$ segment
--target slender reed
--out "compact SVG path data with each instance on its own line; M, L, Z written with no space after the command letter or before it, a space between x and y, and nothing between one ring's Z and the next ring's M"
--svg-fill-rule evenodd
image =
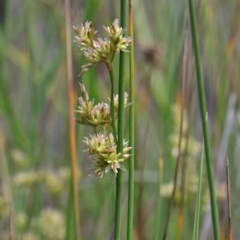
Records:
M167 213L165 225L164 227L162 240L164 240L168 237L167 236L168 227L170 219L173 206L175 196L177 188L177 179L179 171L180 163L182 155L181 153L183 132L183 107L181 104L181 112L180 127L179 132L178 149L178 154L177 156L175 169L173 183L173 188L171 196Z
M109 73L111 85L111 95L110 100L111 116L111 121L113 133L115 142L117 142L117 136L115 123L115 119L114 102L114 80L113 69L112 64L107 64L107 68Z
M230 179L229 162L227 158L226 168L226 172L227 184L227 194L228 210L228 236L227 240L232 240L232 227L231 210L231 202L230 185Z
M70 142L71 164L71 173L73 189L74 213L74 217L75 235L76 233L75 239L78 240L80 239L80 229L79 208L78 185L78 169L77 162L76 139L75 133L74 110L74 88L73 83L72 60L71 47L70 28L71 30L70 23L70 4L69 0L65 0L65 10L66 32L66 49L67 71L68 88L69 106L69 134Z
M155 225L154 240L159 240L161 235L161 230L160 226L161 218L160 219L161 215L161 190L163 171L163 166L164 162L162 157L160 157L159 162L159 170L158 177L157 198L157 206L156 210Z
M132 44L130 46L130 50L129 69L130 73L129 80L129 99L130 103L129 110L129 145L131 148L129 160L129 164L128 197L128 210L127 231L127 240L132 240L133 238L133 228L134 206L134 46L133 25L133 20L132 9L131 0L129 0L129 34L132 40Z
M75 223L74 216L74 205L71 203L74 202L73 190L73 186L72 180L69 184L68 196L66 212L66 227L65 236L64 240L74 240L75 238L75 226L74 221Z
M204 157L204 151L202 148L202 152L200 162L200 166L198 178L198 185L197 198L195 210L194 224L193 235L193 240L198 240L199 238L199 226L200 214L201 202L202 184L203 171Z
M117 148L117 152L122 152L123 148L124 123L124 102L125 80L124 76L125 72L125 53L121 52L120 51L119 68L119 94L118 115L118 137ZM122 184L122 174L121 169L118 173L116 181L116 193L115 214L115 226L114 239L116 240L120 240L120 231L121 225L120 227L121 217L121 206ZM126 28L127 11L127 0L121 0L120 21L120 26L124 28Z
M187 66L188 68L187 56L189 41L189 21L187 17L187 10L185 13L185 22L184 43L183 48L182 63L182 67L181 88L181 104L180 115L181 119L180 124L180 133L184 132L183 131L184 111L185 106L186 108L186 92ZM186 136L187 145L186 149L182 152L180 156L181 160L181 173L180 196L180 200L178 212L178 218L177 229L178 239L181 239L182 235L184 218L184 210L185 180L186 174L185 170L186 166L186 158L184 155L186 156L189 142L189 136ZM189 135L189 130L188 133L187 135Z
M175 169L173 183L173 188L169 204L165 225L163 231L163 235L162 239L165 240L167 236L167 234L169 222L171 215L173 204L177 188L177 179L180 167L180 163L182 160L182 151L181 153L182 145L183 132L184 114L184 107L185 103L184 99L185 93L185 86L186 70L187 42L187 38L188 28L187 23L186 21L185 34L185 39L183 49L183 67L181 83L182 101L181 105L180 118L179 138L178 141L178 154L177 156Z
M219 229L219 221L218 216L217 201L215 191L214 180L214 176L212 164L212 157L210 144L208 124L207 123L207 117L206 104L205 95L202 76L199 49L197 32L196 23L196 17L193 5L193 1L189 0L189 6L190 22L191 28L192 40L194 51L196 66L197 83L198 89L198 94L201 116L202 123L204 142L206 164L210 194L211 206L211 211L213 227L214 237L215 240L220 240Z
M13 217L12 208L12 204L10 204L9 217L9 240L14 240L13 223Z

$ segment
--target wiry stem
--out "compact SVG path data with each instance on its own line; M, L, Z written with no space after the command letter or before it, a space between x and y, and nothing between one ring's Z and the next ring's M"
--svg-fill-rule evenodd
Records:
M160 216L161 218L160 212L161 214L161 194L162 176L163 164L164 162L162 157L160 157L159 162L158 176L157 193L157 202L155 222L154 239L155 240L159 240L161 235L161 231L160 224L161 220Z
M195 240L199 239L199 230L200 212L201 205L202 187L203 170L204 158L204 151L202 148L202 151L200 163L200 168L198 178L198 183L197 198L195 210L194 222L193 237L192 239Z
M226 168L227 188L227 194L228 210L228 236L227 240L232 240L232 228L231 211L231 202L230 185L230 179L229 162L227 158Z
M192 39L193 46L195 55L196 69L197 79L198 93L200 108L202 123L204 142L206 161L207 174L210 193L211 207L212 219L214 235L215 240L220 240L219 229L219 221L218 216L217 201L215 191L214 180L214 176L212 164L212 157L209 136L209 131L207 121L207 115L206 106L205 95L202 76L200 59L197 33L196 24L196 18L192 0L189 0L189 10L191 27Z
M116 145L117 143L117 136L115 122L115 117L114 100L114 78L112 64L107 64L107 68L109 73L111 84L111 91L110 102L111 118L111 122L114 138Z
M14 239L13 226L13 219L12 208L12 204L10 204L9 219L9 240L13 240Z
M75 238L76 240L80 240L80 227L79 210L78 187L78 169L77 162L76 141L74 122L74 91L73 84L72 61L71 51L70 28L70 5L69 0L65 0L65 6L66 28L66 46L67 68L67 77L68 83L69 105L69 134L70 142L71 164L71 172L73 189L74 211L74 216L75 234L76 234Z
M118 137L117 152L122 152L123 148L124 123L124 99L125 81L124 77L125 71L125 56L124 52L120 52L119 67L119 94L118 115ZM122 174L121 170L119 170L116 181L116 193L115 214L115 230L114 239L116 240L120 240L121 216L121 206L122 184ZM125 0L121 0L121 18L120 23L121 21L121 27L126 28L127 10L127 1Z
M129 100L131 104L130 103L129 116L129 144L131 148L131 150L129 160L129 172L128 193L128 211L127 232L127 240L132 240L133 238L133 229L134 197L134 53L133 32L133 18L132 13L131 0L129 0L129 30L130 34L129 34L132 39L132 43L130 47L130 55L129 68L130 72L129 83Z

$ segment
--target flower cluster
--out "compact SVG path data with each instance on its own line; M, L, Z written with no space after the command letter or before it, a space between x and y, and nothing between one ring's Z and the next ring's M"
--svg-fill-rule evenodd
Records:
M119 27L119 22L117 18L112 24L112 25L107 27L103 26L107 36L104 38L95 38L96 32L91 22L87 22L83 25L79 26L74 26L74 30L76 35L75 40L80 46L80 50L88 61L88 63L82 67L84 73L88 68L95 64L100 62L104 62L108 64L112 63L114 57L117 52L121 51L125 51L131 42L131 37L124 37L125 30Z
M93 171L94 175L98 176L101 178L103 177L105 173L109 172L109 170L112 170L115 175L119 172L117 170L121 168L120 163L127 159L129 157L129 153L128 152L132 148L128 147L128 142L124 140L123 143L123 150L121 153L117 153L116 143L115 143L113 134L106 134L106 132L101 132L103 133L98 133L90 136L90 138L85 137L84 142L88 147L87 150L86 150L92 158L92 160L94 163L94 167Z
M75 111L79 114L80 118L77 118L76 121L84 125L88 125L94 128L95 129L99 126L107 126L111 124L111 116L110 107L109 103L105 103L103 102L95 104L93 100L89 100L89 96L83 84L80 84L80 87L81 95L78 99L79 102L78 109ZM118 95L114 95L114 112L115 116L117 116L118 110ZM125 92L124 107L128 107L128 94L126 93ZM110 98L109 101L110 103Z
M32 189L36 187L37 184L42 183L44 184L44 190L48 191L50 193L54 196L59 196L64 194L64 190L65 190L68 183L70 174L68 169L63 167L60 168L52 170L41 169L33 171L21 171L14 175L13 180L13 187L17 189L21 188L27 191ZM1 197L0 199L0 211L1 209Z
M102 177L111 170L116 175L121 168L120 164L129 157L130 148L126 140L121 140L123 148L121 152L117 152L117 142L120 141L117 137L115 126L118 113L119 101L119 97L111 90L111 96L108 100L108 102L102 102L95 104L94 100L90 100L87 92L83 84L80 84L81 95L79 98L79 105L76 111L79 116L75 119L78 123L92 127L94 134L87 137L83 141L87 147L86 151L92 160L93 166L93 175L100 177ZM116 19L111 26L103 27L106 33L104 38L96 37L96 32L91 22L87 22L79 27L73 27L76 34L75 41L80 47L81 53L85 56L87 63L82 68L82 73L87 71L92 66L98 63L103 62L107 68L110 74L112 90L114 90L113 80L113 76L112 72L113 68L112 64L115 54L121 51L125 51L131 42L130 38L124 36L125 30L119 27L119 21ZM124 101L124 107L128 107L128 94L125 92Z
M131 38L129 37L124 37L123 35L125 31L123 28L119 27L119 22L117 18L112 24L110 27L104 27L105 31L106 31L108 36L110 40L111 46L113 50L114 51L118 52L119 51L125 51L130 43L131 43Z
M120 163L127 159L129 157L129 153L130 147L128 147L128 142L124 140L123 143L123 150L121 153L117 153L116 143L113 133L106 133L106 127L111 125L111 121L110 103L100 103L94 104L94 101L89 100L89 96L83 84L80 84L81 96L79 99L79 105L76 111L80 116L75 120L81 124L91 126L93 129L95 134L91 135L85 138L83 142L88 146L86 150L91 158L93 165L93 175L101 177L110 170L116 175L121 167ZM114 95L114 113L117 117L118 107L118 95ZM124 107L126 107L129 105L128 100L128 94L125 92ZM98 128L103 127L100 129Z
M64 237L66 229L65 224L64 217L63 213L55 209L54 209L47 208L42 210L40 215L39 217L35 222L35 226L37 231L41 233L42 238L40 239L47 239L51 240L56 239L60 239L58 240L64 239Z
M94 106L94 101L89 100L89 97L87 92L83 84L80 84L81 93L81 97L79 97L79 103L78 110L75 111L80 114L80 118L76 119L77 121L78 122L82 124L91 126L95 128L101 125L105 126L110 124L111 122L110 106L106 103L99 103L95 105Z

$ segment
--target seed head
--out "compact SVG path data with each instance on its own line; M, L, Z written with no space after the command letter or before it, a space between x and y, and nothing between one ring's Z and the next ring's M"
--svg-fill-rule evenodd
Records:
M119 101L119 97L117 93L114 97L114 106L116 113L117 113ZM124 108L127 108L125 107L129 106L128 98L128 94L126 91L124 94ZM110 99L109 97L109 101L110 103Z
M103 126L110 125L111 123L111 117L110 104L110 100L109 98L109 103L103 103L105 102L94 104L94 100L90 101L89 96L83 84L80 84L81 95L78 99L79 103L78 108L76 111L79 115L80 117L76 119L77 121L78 122L82 124L91 126L95 128L99 126ZM118 95L114 95L114 110L116 117L118 113ZM129 105L128 100L128 95L125 91L124 100L124 107L126 107Z
M119 25L119 20L117 19L116 18L110 27L105 27L104 25L105 32L106 30L107 35L109 38L113 47L117 52L120 51L125 51L130 44L131 42L131 38L129 37L125 37L123 36L126 31L122 28Z
M116 143L115 143L113 134L108 134L105 132L101 133L99 133L92 135L90 135L90 138L85 138L83 142L87 145L87 149L86 150L89 154L91 158L93 165L93 174L100 177L100 178L104 176L105 173L109 172L109 170L113 170L112 171L116 176L118 172L118 171L121 167L120 163L124 161L129 157L129 153L130 147L128 147L128 142L124 140L123 143L123 152L121 153L117 153L116 147Z
M84 25L82 23L80 27L76 26L73 27L76 34L75 39L76 42L80 45L80 49L83 50L84 50L91 46L94 38L94 36L96 33L91 22L87 21Z
M119 22L117 18L112 24L112 25L108 27L104 26L106 33L106 37L94 39L96 33L91 22L87 22L83 25L82 23L80 27L75 26L73 27L75 32L76 36L74 37L76 42L80 45L80 51L85 57L88 63L82 67L82 74L86 71L92 66L97 63L102 62L109 64L113 61L115 54L120 51L126 51L131 42L131 37L124 37L125 30L119 26Z

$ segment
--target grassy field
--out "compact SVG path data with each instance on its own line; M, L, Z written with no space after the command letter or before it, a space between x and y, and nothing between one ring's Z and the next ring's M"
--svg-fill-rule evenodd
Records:
M67 240L94 239L99 240L114 239L114 222L116 177L111 171L102 178L92 176L92 166L83 139L94 132L88 127L74 122L75 130L70 126L73 119L71 112L78 118L77 110L81 93L79 82L83 82L88 92L90 98L97 102L109 102L111 87L108 71L103 63L94 66L83 75L79 76L86 61L80 53L80 48L74 40L75 35L73 26L79 26L87 21L91 21L100 35L104 34L103 26L109 26L116 18L120 19L120 1L102 0L70 1L70 12L66 12L64 1L48 0L0 0L0 240ZM199 209L198 239L205 240L214 239L212 222L211 203L209 196L208 177L203 146L203 134L196 77L195 54L193 47L188 5L188 1L133 0L132 5L134 36L134 100L126 107L122 125L125 139L129 140L129 108L134 105L134 135L135 139L134 150L134 208L133 239L138 240L162 239L179 240L193 239L195 214ZM231 210L232 238L237 240L240 235L238 224L240 220L240 180L238 172L240 168L240 98L240 48L239 31L240 27L239 0L194 1L196 18L202 76L206 98L207 116L212 156L210 160L213 167L220 231L220 239L229 240L229 202L231 202ZM120 240L127 239L129 160L122 163L126 171L121 171L122 179ZM131 75L129 68L129 58L132 52L128 49L125 53L125 91L130 93L129 86ZM112 64L116 84L113 90L118 93L119 61L117 54ZM77 167L73 161L74 143L69 136L76 134L76 145ZM226 166L229 162L230 200L227 200L227 181ZM67 55L67 35L70 39L70 55ZM70 30L66 25L66 16L70 18ZM200 175L201 155L203 160L203 171ZM69 68L69 56L72 61L72 72ZM78 230L74 227L79 216ZM74 102L69 104L69 94ZM72 85L67 81L73 77ZM200 205L196 208L197 199Z

